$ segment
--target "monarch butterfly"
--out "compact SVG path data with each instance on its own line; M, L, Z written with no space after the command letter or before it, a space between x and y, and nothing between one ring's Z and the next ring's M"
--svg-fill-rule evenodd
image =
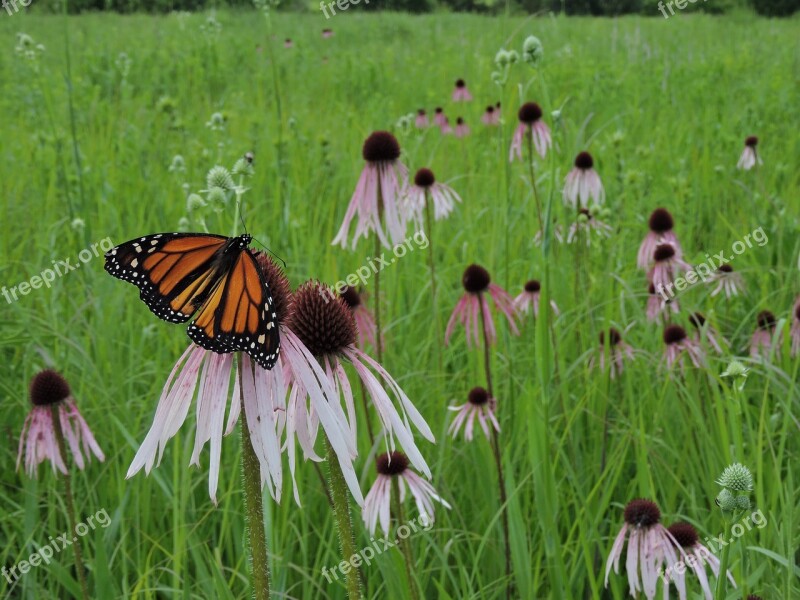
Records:
M184 323L197 314L186 332L191 340L203 348L219 353L244 351L265 369L271 369L276 364L280 343L272 295L258 262L248 247L253 238L247 234L232 238L218 235L198 233L161 233L138 238L117 246L105 254L105 270L113 276L136 285L140 291L140 297L156 316L170 323Z

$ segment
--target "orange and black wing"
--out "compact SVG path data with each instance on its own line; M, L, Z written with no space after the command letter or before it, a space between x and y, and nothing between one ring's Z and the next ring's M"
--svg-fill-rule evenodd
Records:
M216 268L220 254L229 239L223 236L191 233L165 233L142 237L117 246L106 253L105 270L115 277L134 284L140 289L140 297L155 315L163 320L174 323L187 322L199 308L219 281L221 275Z
M187 332L190 338L201 347L217 352L240 350L246 352L265 369L271 369L277 361L280 342L273 300L257 261L249 249L245 248L238 255L230 268L222 274L205 299L194 321L189 327Z

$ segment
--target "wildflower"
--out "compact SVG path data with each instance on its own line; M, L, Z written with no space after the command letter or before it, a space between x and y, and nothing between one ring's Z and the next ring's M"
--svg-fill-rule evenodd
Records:
M419 513L429 522L433 522L434 514L433 500L450 510L451 506L437 494L433 486L411 470L409 459L405 454L396 451L379 455L376 460L378 476L372 487L366 496L362 513L364 522L371 535L374 535L379 518L381 527L385 535L389 535L390 508L393 479L397 478L401 504L405 499L407 486L416 503Z
M689 315L689 320L696 329L693 339L699 345L704 337L708 341L709 345L720 355L724 354L723 345L728 346L727 340L719 334L711 324L707 322L703 314L696 312Z
M654 285L656 290L660 293L667 291L672 295L672 288L679 269L684 270L690 269L690 266L684 261L680 257L676 251L675 246L669 243L665 243L657 245L653 254L654 265L648 273L648 280Z
M591 246L591 235L594 231L599 237L607 238L610 237L613 228L601 220L596 219L588 209L581 208L575 222L570 226L566 240L569 245L577 240L582 234L586 241L587 246Z
M615 539L607 560L605 576L605 587L608 588L608 578L613 564L614 573L619 573L619 564L627 538L626 568L631 596L637 597L638 592L644 592L645 597L650 600L655 597L658 578L662 563L674 565L679 562L678 555L686 556L682 549L676 550L673 538L666 528L660 524L661 513L657 505L652 501L645 499L636 499L627 504L624 513L624 525ZM685 580L675 580L681 597L685 598Z
M751 338L750 351L751 358L767 358L771 353L774 347L780 346L780 333L773 343L776 326L776 319L773 313L765 309L756 316L757 327Z
M484 113L481 118L482 123L489 126L494 126L499 125L499 112L495 110L495 107L491 105L488 105Z
M621 333L615 328L611 327L606 331L601 331L599 335L599 340L600 344L596 356L590 357L589 368L593 369L598 362L601 371L605 371L606 361L607 355L610 369L610 378L614 379L623 372L625 359L632 361L634 358L634 352L632 347L623 341Z
M327 39L332 38L334 34L333 30L329 28L326 28L322 30L321 34L323 39Z
M496 331L489 307L487 295L491 298L496 308L505 316L514 335L519 334L515 321L515 311L513 301L506 291L496 284L492 283L488 271L479 265L472 264L463 272L462 283L465 293L457 304L449 320L445 335L445 345L447 345L454 330L457 321L465 326L468 347L472 343L479 346L481 333L485 334L488 343L493 343L496 338Z
M402 242L406 231L406 221L399 204L400 199L403 195L407 177L407 169L400 161L400 145L391 133L384 131L376 131L367 138L363 146L362 155L366 162L340 229L332 243L345 247L351 222L357 215L358 223L351 243L354 249L359 237L367 237L371 231L375 232L384 247L389 248ZM382 221L385 220L385 232Z
M663 339L665 346L664 358L668 367L671 367L677 362L679 366L683 367L683 354L688 355L692 363L696 367L701 367L705 361L701 347L694 341L688 338L685 329L677 325L668 325L664 330L663 335Z
M294 45L293 41L289 38L286 38L283 45L284 45L284 48L292 48Z
M481 387L475 387L469 392L466 404L449 408L449 410L458 412L447 431L452 434L453 438L457 437L459 431L464 424L465 439L470 442L473 438L473 430L476 416L487 438L490 439L489 425L493 426L496 432L500 432L500 427L495 415L496 405L496 399L489 396L487 390Z
M637 257L637 267L644 270L648 269L652 262L654 252L657 246L666 243L671 244L674 248L677 256L682 259L682 248L676 236L673 231L674 221L672 216L669 211L663 208L657 208L651 214L648 221L649 231L642 242L639 249Z
M653 321L657 319L659 315L668 308L673 313L679 313L679 304L677 299L673 298L667 299L664 293L657 293L655 287L651 282L648 287L648 296L646 313L648 321Z
M425 109L420 108L417 112L417 115L415 119L415 126L420 129L428 128L429 122Z
M529 313L531 308L533 308L534 317L538 317L539 309L541 286L540 281L536 280L528 280L525 284L521 293L515 297L513 302L516 310L521 316ZM559 315L559 310L555 302L551 299L550 305L555 315Z
M428 194L433 206L433 215L435 220L445 219L454 209L456 204L462 201L459 195L450 187L436 181L433 171L427 168L421 168L415 173L413 185L408 188L407 202L408 218L416 222L418 230L423 230L424 216Z
M541 158L544 158L548 149L552 144L551 134L549 129L542 119L542 109L536 102L529 102L522 105L518 112L519 123L513 136L508 159L512 162L516 158L522 160L522 148L524 140L529 140Z
M763 163L757 152L758 137L754 136L748 136L745 141L745 145L741 155L737 164L737 168L743 170L749 170L758 164L759 165Z
M458 79L455 83L455 88L452 95L452 99L457 102L462 101L472 101L472 96L467 88L465 81L462 79Z
M351 310L355 320L356 324L358 340L356 345L363 350L369 344L376 349L376 324L372 315L364 305L361 295L354 286L348 286L341 292L340 296Z
M455 133L455 137L461 138L465 137L470 134L470 129L462 117L458 117L456 121Z
M605 198L605 194L601 180L593 167L594 161L591 155L587 152L583 151L576 156L573 169L567 174L563 195L565 204L574 207L587 207L591 198L596 204L602 204Z
M714 576L718 578L720 569L720 561L707 547L700 543L698 534L694 527L688 523L678 522L667 528L675 544L687 555L684 563L695 573L705 596L706 600L713 600L713 593L705 569L707 564ZM677 566L673 564L668 576L664 577L666 589L671 581L675 581L679 590L685 586L686 570L674 568ZM727 575L732 585L736 587L735 581L732 575L728 570ZM665 590L665 597L669 594ZM678 586L678 582L682 583Z
M447 125L447 119L441 107L435 107L434 124L440 128Z
M728 264L723 264L719 266L712 279L717 285L711 293L712 297L724 292L727 299L733 297L744 291L744 283L740 274L734 271L733 267Z
M79 412L67 381L54 370L47 369L38 373L31 381L29 395L32 407L24 422L19 443L16 467L18 471L24 455L25 471L31 477L36 477L37 466L46 460L50 461L54 472L58 469L62 474L67 474L66 456L62 456L60 444L64 443L64 450L69 450L77 467L82 470L85 464L83 453L88 463L93 453L102 463L105 457L83 417ZM58 428L53 420L56 414L58 418ZM59 442L59 436L64 438Z

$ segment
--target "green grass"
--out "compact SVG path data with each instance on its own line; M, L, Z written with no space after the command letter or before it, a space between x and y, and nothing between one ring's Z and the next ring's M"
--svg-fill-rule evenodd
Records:
M613 238L587 249L556 245L548 258L549 292L559 307L548 360L528 321L517 339L503 323L492 358L508 492L516 598L626 597L626 576L613 576L608 592L602 592L604 562L628 501L641 495L659 502L665 523L688 519L706 538L724 531L714 480L729 462L742 461L755 473L754 500L769 523L744 535L730 557L739 588L769 598L799 597L800 486L798 480L798 359L789 357L789 323L782 321L785 343L771 364L753 364L738 409L721 374L731 357L710 357L708 370L667 374L661 366L661 329L645 320L645 277L634 264L650 211L658 205L670 208L688 260L696 264L762 226L770 241L738 256L733 265L746 278L748 294L728 302L700 284L683 294L676 322L686 325L688 311L702 310L744 358L757 312L767 308L786 320L798 291L798 139L796 22L679 15L671 19L516 19L451 16L364 15L355 8L336 17L276 15L273 22L275 62L270 64L265 20L256 13L221 12L219 34L208 37L199 30L206 16L148 16L12 17L0 19L0 165L2 285L12 287L107 237L117 243L148 233L174 230L187 215L182 184L200 191L208 169L254 151L257 169L245 201L248 230L287 262L287 274L295 286L312 277L333 284L373 256L371 241L350 252L331 245L362 167L361 144L371 130L393 128L400 115L442 104L451 118L465 116L473 135L461 140L429 131L397 131L410 170L428 165L465 200L435 231L439 318L445 321L460 295L463 268L477 261L514 295L529 278L543 278L545 259L532 239L537 227L526 167L506 162L516 109L523 99L542 103L557 149L536 171L538 191L563 223L560 185L577 151L590 149L606 188ZM207 496L207 451L201 469L187 468L194 439L194 409L151 477L124 475L151 423L162 384L187 342L180 328L155 321L133 289L105 275L98 257L77 270L3 307L0 369L2 436L0 563L10 567L67 528L59 482L44 465L36 482L14 471L18 435L28 408L27 383L36 371L51 364L63 372L108 458L73 477L79 513L84 517L104 508L114 520L83 539L93 598L249 598L238 433L224 440L218 507ZM462 403L470 387L485 384L480 355L457 334L438 371L426 253L416 250L381 273L387 346L384 361L437 433L438 445L422 444L438 490L454 507L437 511L434 529L411 538L416 576L427 598L503 598L506 584L496 474L489 444L480 436L471 444L445 437L449 404ZM332 516L311 463L298 471L303 508L295 507L287 484L281 506L266 500L274 597L345 598L344 586L325 582L320 571L341 561ZM13 589L0 577L0 591L12 598L66 597L78 589L68 551L23 577ZM586 366L599 332L611 324L623 330L638 357L615 382ZM502 46L518 49L531 32L543 41L546 62L539 72L516 64L502 90L491 82L494 54ZM408 598L401 555L395 548L364 570L370 598ZM734 170L745 137L758 134L764 168L744 173ZM362 414L357 467L365 492L376 477ZM501 130L486 130L479 121L484 106L502 99L506 121ZM47 47L33 63L13 52L19 30ZM476 101L460 108L449 101L452 82L465 77ZM229 234L235 217L231 209L207 218L209 230ZM204 125L217 110L228 116L223 133ZM168 171L176 153L187 160L184 175ZM283 121L277 120L273 74L277 74ZM356 514L357 548L370 542ZM121 52L131 60L126 79L117 66ZM321 28L334 27L335 38L320 39ZM283 50L284 37L294 38L295 48ZM549 112L561 108L556 125Z

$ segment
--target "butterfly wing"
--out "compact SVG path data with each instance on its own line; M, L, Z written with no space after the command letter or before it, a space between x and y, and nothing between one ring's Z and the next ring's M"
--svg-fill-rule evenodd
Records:
M280 344L276 316L272 298L258 263L250 250L245 247L234 261L232 267L223 274L208 295L200 309L195 320L187 330L189 337L201 347L217 352L245 351L265 369L271 369L276 363Z
M219 235L187 233L166 233L142 237L117 246L106 253L105 270L113 276L136 285L140 290L140 297L155 315L163 320L174 323L187 322L203 303L219 281L221 275L215 268L218 253L224 248L229 238Z

